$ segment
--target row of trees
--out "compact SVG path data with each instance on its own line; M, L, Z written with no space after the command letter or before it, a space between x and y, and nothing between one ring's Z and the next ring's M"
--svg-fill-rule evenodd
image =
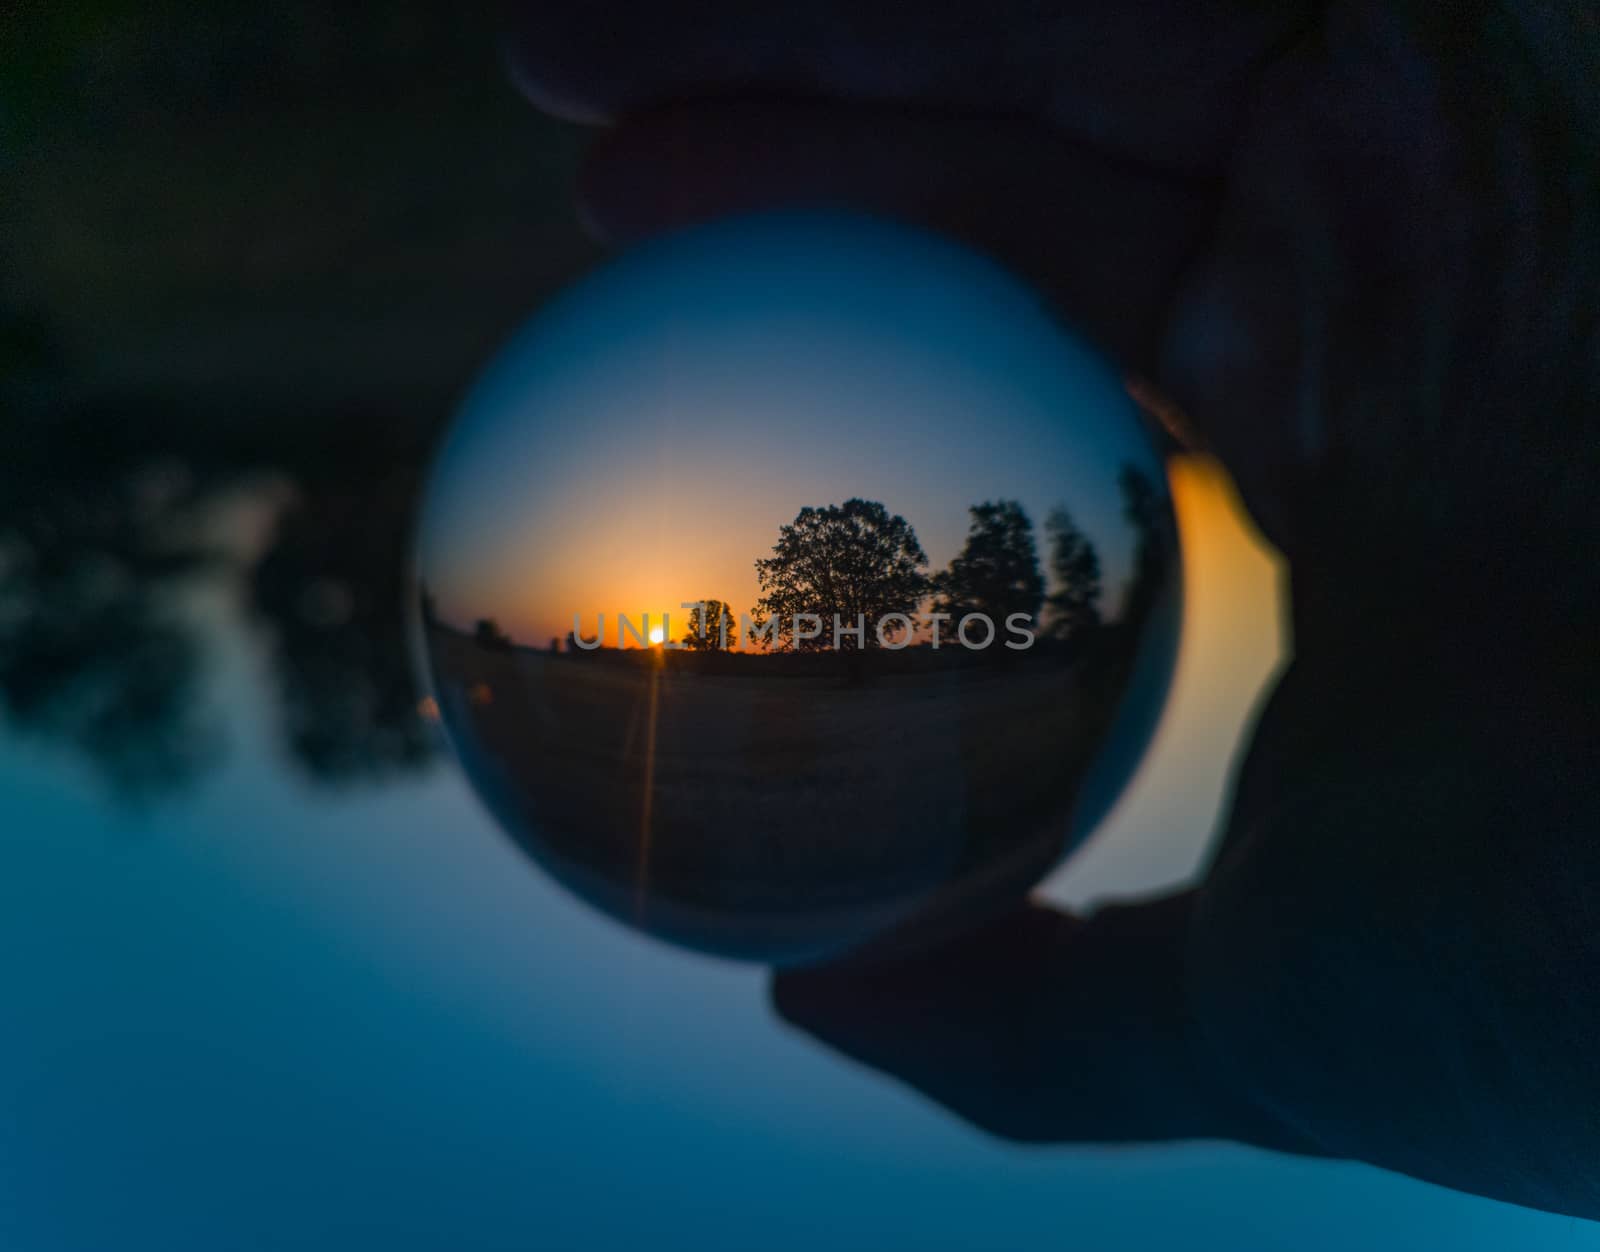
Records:
M1044 524L1049 547L1048 572L1055 589L1048 591L1031 520L1018 501L988 501L971 507L969 530L962 550L944 571L927 573L928 559L910 523L878 502L854 498L841 505L802 509L793 522L782 527L772 555L755 561L762 594L752 615L752 641L765 636L783 645L803 650L834 646L831 631L815 639L795 638L795 618L807 615L853 624L864 617L870 626L862 638L842 636L841 647L870 649L878 645L873 624L896 615L910 616L931 599L935 612L949 614L953 622L970 613L983 613L996 623L1022 613L1056 638L1069 638L1099 624L1102 577L1098 552L1064 507L1051 511ZM1122 479L1127 517L1141 532L1141 553L1157 551L1151 539L1158 520L1153 486L1130 467ZM692 614L686 644L698 648L728 647L737 638L730 609L713 599Z
M1017 501L1001 501L971 506L969 532L963 549L946 570L928 579L937 609L957 620L967 613L983 613L998 621L1016 612L1038 620L1042 607L1048 610L1045 625L1051 634L1067 638L1100 622L1101 572L1098 553L1064 508L1057 508L1046 518L1045 529L1050 545L1049 569L1057 588L1048 595L1035 544L1032 522Z
M879 502L853 498L840 505L802 508L793 522L782 526L771 555L754 562L762 593L751 615L750 639L805 651L834 647L831 629L814 637L796 636L795 619L815 617L830 625L836 616L850 628L865 618L863 634L841 633L840 650L875 649L879 644L877 624L895 618L910 619L925 603L954 622L970 614L984 614L997 625L1018 613L1026 616L1039 632L1069 640L1101 624L1102 572L1098 551L1064 507L1052 510L1043 522L1049 557L1042 566L1032 520L1016 500L988 501L969 507L969 531L961 550L945 570L928 573L928 559L911 524ZM1125 519L1137 535L1133 574L1123 605L1124 617L1139 619L1150 606L1168 558L1161 496L1147 477L1128 465L1120 477ZM725 650L738 645L740 626L730 605L710 597L691 609L682 645L693 650ZM503 650L512 644L494 622L477 622L476 639L485 648ZM884 630L887 639L898 640L904 627Z

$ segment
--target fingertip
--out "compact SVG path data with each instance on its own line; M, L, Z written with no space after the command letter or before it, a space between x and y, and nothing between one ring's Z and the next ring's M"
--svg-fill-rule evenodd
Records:
M864 1001L870 1005L874 999L872 990L873 976L871 969L846 962L775 970L768 982L768 1000L776 1015L790 1025L820 1037L827 1036L855 1017Z

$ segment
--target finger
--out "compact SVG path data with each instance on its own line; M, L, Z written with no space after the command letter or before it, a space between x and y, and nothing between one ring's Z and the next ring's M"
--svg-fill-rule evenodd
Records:
M778 974L771 992L779 1015L838 1051L904 1082L982 1129L1006 1139L1031 1142L1147 1142L1219 1137L1292 1151L1315 1152L1315 1148L1267 1116L1227 1082L1187 1012L1182 953L1192 897L1187 894L1144 905L1107 910L1086 921L1030 906L921 956L890 964L848 965Z
M912 113L902 109L751 100L731 109L726 103L675 106L633 119L597 142L584 175L582 197L586 217L605 235L619 242L728 213L778 206L806 205L856 208L939 229L986 252L1040 284L1070 320L1129 370L1153 370L1168 307L1180 276L1211 227L1216 193L1209 182L1173 177L1114 162L1039 125Z
M1010 0L975 7L969 0L928 0L915 6L872 6L853 0L821 0L777 10L736 0L693 0L672 4L634 0L587 4L522 3L513 8L506 49L514 76L535 104L559 115L586 121L609 120L670 101L756 91L817 99L901 104L1040 120L1073 136L1161 168L1190 171L1214 169L1225 156L1256 69L1308 25L1317 7L1304 0L1276 6L1225 0L1204 5L1168 0L1078 0L1057 6Z

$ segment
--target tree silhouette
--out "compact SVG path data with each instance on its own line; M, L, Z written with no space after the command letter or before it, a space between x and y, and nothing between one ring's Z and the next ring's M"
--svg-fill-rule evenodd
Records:
M1145 474L1131 464L1124 464L1119 475L1119 486L1123 495L1124 516L1137 533L1133 575L1127 592L1124 615L1130 621L1141 621L1159 593L1173 545L1168 512L1163 495Z
M398 521L414 504L420 472L408 462L352 468L372 458L370 418L351 417L360 424L352 436L342 436L322 471L300 477L292 502L277 517L268 548L248 576L248 604L271 658L282 728L296 763L318 782L334 784L361 779L376 780L415 769L431 757L433 737L417 713L419 694L410 671L410 644L404 613L407 540Z
M597 251L560 218L514 236L525 247L483 284L470 278L473 201L514 207L560 193L561 162L535 159L509 174L476 138L524 124L526 110L478 60L496 32L487 17L428 7L389 19L373 8L331 19L324 7L293 0L283 9L191 24L183 37L202 73L180 94L163 85L170 22L103 10L119 53L95 88L130 105L115 117L79 107L70 56L33 56L27 74L6 74L8 105L26 96L28 143L6 155L25 164L64 144L104 175L107 203L145 207L105 218L105 251L68 260L42 243L94 206L56 179L12 178L5 189L6 276L0 287L0 707L7 729L78 754L122 800L151 803L199 779L226 756L225 722L249 717L281 736L285 763L318 786L380 781L433 759L439 735L422 717L408 634L411 528L421 483L457 390L503 327L503 308L538 299L586 267ZM277 199L192 174L226 160L266 90L284 88L360 125L359 99L397 80L395 65L360 53L376 32L425 54L426 75L410 75L404 113L375 122L388 134L413 134L407 115L439 122L428 135L459 160L450 178L387 198L366 222L384 246L342 255L340 213L312 194L327 159L343 160L335 126L254 152ZM387 272L388 257L409 250L428 255L426 313L400 331L354 314L345 330L383 350L355 354L336 372L319 366L329 341L298 312L308 299L339 325L346 305L326 295ZM218 644L236 632L230 615L194 611L194 593L238 604L264 686L247 701L226 705L212 688ZM159 203L192 220L219 196L235 198L208 225L263 240L284 263L260 273L220 235L198 250L194 232L140 227ZM159 323L144 316L149 276L186 263L204 280L173 287ZM391 184L380 161L347 163L341 192L363 202ZM56 47L73 15L39 8L36 36L6 36L7 48ZM164 149L178 142L185 161L159 175L145 158L108 165L100 155ZM81 262L103 300L80 301L60 275ZM223 369L200 368L183 345L202 327ZM217 315L246 301L274 330ZM129 357L118 346L131 334L143 348ZM489 230L516 218L496 209ZM322 53L303 55L307 30Z
M1049 628L1052 634L1065 640L1100 623L1098 603L1101 593L1101 570L1097 552L1064 507L1058 507L1051 512L1045 524L1051 543L1050 570L1057 588L1045 599L1050 612Z
M120 799L145 803L188 783L221 759L224 742L216 705L206 699L207 652L196 614L185 611L185 598L235 569L239 559L205 519L218 500L212 482L167 450L158 424L167 412L130 404L80 405L60 398L66 386L30 392L19 384L48 347L37 327L18 337L0 311L0 359L0 385L0 585L0 713L9 731L79 750Z
M214 711L203 704L204 667L199 638L175 605L183 591L198 584L216 559L197 542L184 542L165 506L144 520L123 499L123 482L88 482L81 494L59 490L62 484L40 474L33 495L15 515L0 519L0 710L12 730L70 743L80 749L124 799L146 799L191 780L216 760L220 743ZM53 498L44 491L46 484L59 488Z
M1031 520L1018 502L1003 500L969 507L971 521L965 545L946 571L933 577L932 588L938 599L937 608L958 620L968 613L986 613L998 628L1011 614L1025 614L1031 619L1038 614L1045 586L1039 564Z
M501 629L493 618L482 618L477 620L474 630L474 639L480 647L494 651L510 651L513 645L511 638Z
M725 603L716 599L707 599L690 610L688 630L681 642L687 649L720 651L730 649L737 640L737 624L731 611Z
M876 625L886 615L913 613L928 591L927 558L910 524L898 515L890 515L882 503L853 498L840 505L802 509L793 522L783 526L772 556L754 562L763 593L753 615L756 628L771 628L777 641L804 651L833 647L835 614L849 630L865 617L863 636L840 635L839 648L848 651L877 648ZM794 617L813 614L822 623L819 635L796 638ZM761 637L752 629L752 642Z

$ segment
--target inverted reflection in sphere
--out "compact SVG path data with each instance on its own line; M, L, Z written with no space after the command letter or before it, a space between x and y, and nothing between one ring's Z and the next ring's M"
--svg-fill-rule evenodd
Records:
M699 227L638 248L567 291L516 334L471 390L439 455L424 508L417 561L421 637L437 705L469 777L511 837L566 887L622 921L695 948L778 963L819 959L888 931L942 927L1028 888L1094 829L1138 764L1165 696L1178 631L1177 563L1165 473L1119 377L1056 320L1033 291L986 259L938 237L861 217L776 213Z

